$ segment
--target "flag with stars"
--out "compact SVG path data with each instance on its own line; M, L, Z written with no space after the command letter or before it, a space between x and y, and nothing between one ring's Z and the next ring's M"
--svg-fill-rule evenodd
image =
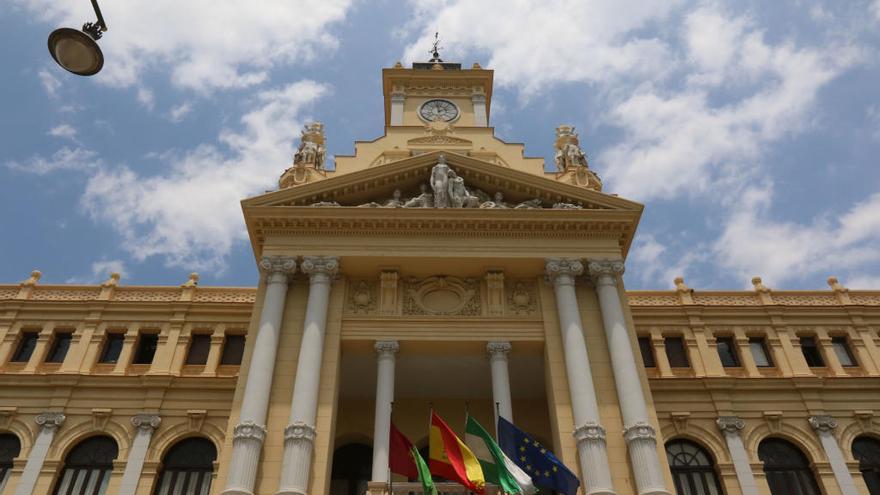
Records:
M576 475L571 471L546 448L504 418L498 417L498 439L502 451L530 476L536 487L555 490L566 495L575 495L580 483Z

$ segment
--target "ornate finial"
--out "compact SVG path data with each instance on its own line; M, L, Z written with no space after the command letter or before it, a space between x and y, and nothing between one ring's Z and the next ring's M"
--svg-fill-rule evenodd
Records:
M30 278L22 282L21 285L26 286L32 286L37 284L40 279L42 275L41 271L37 270L33 270L30 275Z
M121 275L119 272L112 272L109 279L100 284L104 287L113 287L118 285Z
M435 32L434 42L432 48L429 52L432 54L432 58L429 62L437 63L441 63L443 62L439 55L440 43L439 36L439 32Z
M674 282L677 291L680 292L692 292L692 289L690 288L686 285L682 276L675 277Z
M293 165L284 172L279 180L279 188L286 188L305 183L314 179L313 175L325 175L326 150L324 128L324 124L320 122L312 122L304 126L301 132L301 141L293 159Z
M756 292L765 292L763 293L769 292L769 288L766 287L762 282L762 278L757 276L752 278L751 283L752 283L754 287Z
M474 62L471 69L478 70L482 69L482 67L478 62Z
M393 67L393 68L397 69L399 68L403 68L403 66L401 62L400 61L396 61L396 62Z
M827 282L833 291L838 292L847 292L850 290L840 284L837 277L832 276L828 278Z
M190 273L187 282L186 282L180 286L182 287L196 287L198 284L199 277L198 273L195 272L191 272L193 273Z

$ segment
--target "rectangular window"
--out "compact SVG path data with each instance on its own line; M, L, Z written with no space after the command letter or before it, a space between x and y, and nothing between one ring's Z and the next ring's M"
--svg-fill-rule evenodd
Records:
M28 362L30 359L34 351L37 343L38 333L39 332L34 331L30 332L22 332L17 349L12 358L11 362Z
M684 343L682 337L665 337L665 348L668 360L671 367L684 368L689 367L689 363Z
M717 351L723 366L726 367L741 367L735 346L734 337L716 337L716 343Z
M211 336L203 334L197 334L191 336L189 349L186 360L186 365L203 365L207 363L208 354L210 350Z
M72 332L57 332L54 336L51 348L46 358L46 363L62 363L64 360L69 349L72 339Z
M809 337L800 337L800 344L803 355L809 367L824 367L825 365L815 338L811 336Z
M98 363L117 363L120 356L124 341L124 333L108 333L104 344L104 348Z
M644 366L647 368L652 368L656 367L655 356L654 358L653 348L650 336L643 336L638 338L638 342Z
M845 367L853 367L858 365L849 347L846 337L832 337L832 347L841 365Z
M765 339L760 337L749 338L749 345L751 353L757 367L772 367L773 363L765 343Z
M151 364L157 348L158 334L150 333L142 333L139 336L133 364Z
M240 365L242 360L245 343L245 335L226 335L221 360L221 365Z

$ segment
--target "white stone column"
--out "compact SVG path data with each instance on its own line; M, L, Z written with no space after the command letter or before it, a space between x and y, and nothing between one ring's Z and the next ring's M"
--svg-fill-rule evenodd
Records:
M377 341L374 346L377 353L377 383L375 399L375 408L373 449L372 482L388 482L391 411L394 396L395 372L395 355L399 349L399 344L395 341Z
M858 495L859 491L856 487L853 479L849 471L841 450L833 432L838 426L837 422L833 417L825 415L815 415L807 419L819 438L838 484L842 495Z
M624 427L624 437L627 444L638 493L640 495L669 494L666 488L663 472L657 451L655 430L649 421L647 405L638 371L638 363L632 348L617 287L617 276L623 273L624 265L622 261L604 260L589 262L589 270L594 282L598 295Z
M488 123L486 103L486 95L481 93L474 93L472 96L472 100L474 112L474 126L479 127L487 127Z
M390 98L391 102L391 110L390 125L395 126L399 126L403 125L404 108L405 98L406 100L405 94L401 88L396 90L392 91Z
M37 481L55 434L58 429L64 422L66 418L64 414L59 412L44 412L35 417L35 422L39 425L40 429L35 441L29 453L27 461L16 488L14 495L32 495Z
M266 418L283 313L288 288L289 278L295 271L296 263L294 257L282 256L263 257L260 263L261 270L265 273L267 286L260 318L259 326L250 360L239 422L233 429L233 447L226 487L222 495L252 495L262 446L266 436Z
M554 286L564 353L567 377L572 404L573 417L584 491L586 495L600 495L614 494L607 454L605 429L600 424L598 407L575 290L575 277L583 272L583 265L578 259L548 258L545 267L548 281Z
M155 430L161 423L161 417L155 414L139 414L131 417L131 423L136 429L135 437L129 452L119 490L119 495L135 495L152 435Z
M512 404L510 388L508 361L508 355L512 345L508 342L501 341L497 342L490 342L486 345L489 356L493 396L494 403L498 405L497 415L494 414L497 432L497 416L500 416L513 423L512 410Z
M278 495L306 495L307 491L315 436L315 429L322 357L328 305L331 286L339 267L338 257L304 257L300 270L310 277L310 286L303 331L296 372L289 423L284 432L284 451Z
M741 431L745 425L744 421L740 418L735 416L721 416L716 419L716 423L718 427L724 435L726 442L740 487L742 495L759 495L756 481L753 474L748 456L741 437Z

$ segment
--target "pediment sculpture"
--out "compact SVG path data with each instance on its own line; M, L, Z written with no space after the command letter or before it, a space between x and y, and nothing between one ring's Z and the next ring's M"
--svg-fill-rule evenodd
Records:
M567 175L570 183L583 187L599 191L603 188L599 175L589 168L587 156L580 147L578 135L575 131L575 127L570 125L559 125L556 129L555 153L554 160L558 171L563 175Z
M324 125L319 122L314 122L305 126L301 134L301 141L293 159L293 164L281 176L279 180L279 188L285 188L307 183L317 179L316 175L326 176L325 168L326 152L324 130Z

